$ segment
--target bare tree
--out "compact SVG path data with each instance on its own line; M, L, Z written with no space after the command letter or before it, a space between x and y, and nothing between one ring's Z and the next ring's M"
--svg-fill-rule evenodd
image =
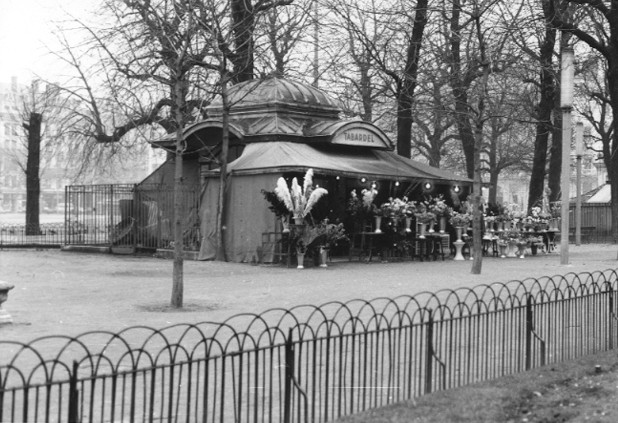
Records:
M556 28L573 35L589 48L598 52L607 61L607 75L609 99L615 123L618 115L618 50L615 45L618 38L618 0L602 1L574 0L547 0L553 7L558 8L557 3L564 2L570 6L569 15L556 15L551 23ZM618 147L618 131L613 130L611 143L606 141L603 146L603 157L608 173L611 189L612 227L612 234L614 242L618 242L618 155L616 151ZM577 17L569 20L573 16Z

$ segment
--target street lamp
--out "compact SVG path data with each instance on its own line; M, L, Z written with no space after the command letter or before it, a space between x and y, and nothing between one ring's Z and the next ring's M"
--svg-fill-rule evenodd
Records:
M576 202L575 217L576 221L575 232L575 240L576 246L581 246L581 223L582 219L581 214L581 185L582 163L583 148L584 126L582 122L577 122L575 129L576 162Z
M562 50L561 55L561 96L560 100L562 112L562 152L561 175L561 239L560 246L561 264L566 266L569 262L569 252L568 248L569 236L569 199L570 177L571 123L571 114L573 101L574 79L574 52L572 48L567 47Z

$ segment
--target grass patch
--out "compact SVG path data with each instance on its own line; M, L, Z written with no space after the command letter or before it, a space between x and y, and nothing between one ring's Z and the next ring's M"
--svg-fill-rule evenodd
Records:
M455 422L578 422L586 421L597 422L618 422L618 403L613 400L618 393L618 356L615 350L586 357L573 361L556 364L490 381L451 390L438 392L408 401L376 409L341 419L341 422L369 423L404 422L424 423Z

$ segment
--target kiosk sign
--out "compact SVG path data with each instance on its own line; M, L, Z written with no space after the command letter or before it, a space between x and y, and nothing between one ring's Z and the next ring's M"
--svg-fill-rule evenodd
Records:
M377 135L373 132L363 128L350 128L335 135L332 141L333 144L340 144L379 148L384 148L385 144L381 137Z

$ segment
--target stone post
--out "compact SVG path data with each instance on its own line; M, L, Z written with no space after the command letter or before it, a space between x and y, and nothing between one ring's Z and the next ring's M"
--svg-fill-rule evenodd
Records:
M6 310L2 308L2 303L8 299L8 291L14 288L14 285L8 283L0 280L0 325L12 323L14 321L10 315Z

